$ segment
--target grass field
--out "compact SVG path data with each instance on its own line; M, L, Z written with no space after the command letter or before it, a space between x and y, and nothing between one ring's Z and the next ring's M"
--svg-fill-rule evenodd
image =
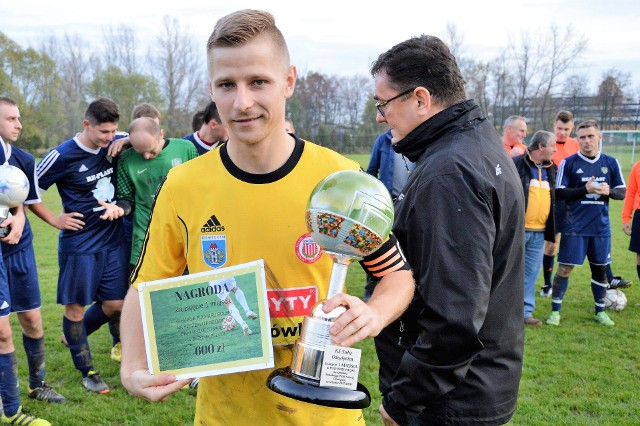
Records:
M640 285L637 281L635 254L627 251L628 239L622 232L620 217L622 202L613 200L610 205L613 235L612 255L614 274L635 280L634 286L624 291L630 301L625 311L609 313L616 324L615 328L599 326L593 322L593 303L589 283L590 277L588 265L577 267L573 272L563 308L563 319L560 327L543 327L526 330L525 354L518 409L510 425L632 425L640 423L640 353L638 339L640 324ZM22 400L26 409L47 419L56 425L192 425L195 402L195 390L182 390L163 403L152 404L130 396L119 383L118 364L109 359L110 337L105 327L90 337L95 365L112 390L108 395L89 394L80 384L80 376L73 367L68 350L60 344L62 308L55 304L57 275L57 231L30 214L35 236L35 246L43 300L43 312L47 353L47 381L69 399L66 405L52 405L26 399L27 366L20 338L15 338L17 349ZM380 400L377 390L377 364L372 339L358 345L363 351L360 381L368 387L374 398L371 407L364 412L368 424L381 425L377 411ZM365 278L358 265L351 265L347 284L352 294L362 295ZM544 320L550 312L550 300L538 298L535 316ZM59 200L54 188L42 195L45 202L54 211L59 211ZM620 159L626 179L630 168L629 152L621 150L610 153ZM352 156L366 168L368 160L366 156ZM20 336L21 331L13 317L14 336Z

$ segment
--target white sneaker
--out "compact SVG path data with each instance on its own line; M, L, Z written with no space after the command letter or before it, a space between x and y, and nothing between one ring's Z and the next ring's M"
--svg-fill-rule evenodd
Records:
M256 313L251 310L250 310L246 312L246 317L250 319L256 319L258 317Z
M543 287L539 293L541 297L551 297L552 293L552 289L550 286L547 290L546 287Z
M244 335L252 335L253 333L251 329L250 329L248 325L246 325L242 327Z

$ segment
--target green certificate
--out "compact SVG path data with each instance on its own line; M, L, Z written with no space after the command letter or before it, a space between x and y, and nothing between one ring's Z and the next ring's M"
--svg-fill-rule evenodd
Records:
M138 286L142 316L147 358L151 374L174 373L178 379L199 377L274 367L273 349L271 337L264 265L263 259L252 262L210 271L143 283Z

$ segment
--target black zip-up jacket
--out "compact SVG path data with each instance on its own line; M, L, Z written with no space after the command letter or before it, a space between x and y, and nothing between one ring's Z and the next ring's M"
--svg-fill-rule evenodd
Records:
M396 205L396 217L393 229L413 270L417 286L413 312L419 312L412 318L403 317L404 321L417 321L419 332L416 343L404 353L391 387L384 396L383 404L390 416L400 424L499 424L507 422L515 412L523 355L524 197L515 167L493 126L482 115L480 109L471 99L449 107L424 122L394 146L395 150L417 163Z
M546 168L550 189L551 203L549 215L545 225L544 237L545 241L555 242L555 187L557 172L557 167L553 162L549 161L542 164L542 167ZM531 160L528 149L527 152L523 155L515 157L513 159L517 171L521 180L525 199L525 212L528 205L529 186L531 178L531 174L530 170L532 166L535 167L535 163Z

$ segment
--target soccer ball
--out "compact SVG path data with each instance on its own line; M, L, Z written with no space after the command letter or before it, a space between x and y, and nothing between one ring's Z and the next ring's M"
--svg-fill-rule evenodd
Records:
M232 316L228 316L223 319L222 323L222 327L225 332L227 332L235 328L236 324L235 320Z
M605 296L604 301L606 307L615 311L622 311L625 307L627 303L627 299L625 295L621 290L617 289L608 289Z
M25 201L29 192L29 182L26 176L19 168L6 164L0 166L0 206L3 206L11 208L17 207Z

